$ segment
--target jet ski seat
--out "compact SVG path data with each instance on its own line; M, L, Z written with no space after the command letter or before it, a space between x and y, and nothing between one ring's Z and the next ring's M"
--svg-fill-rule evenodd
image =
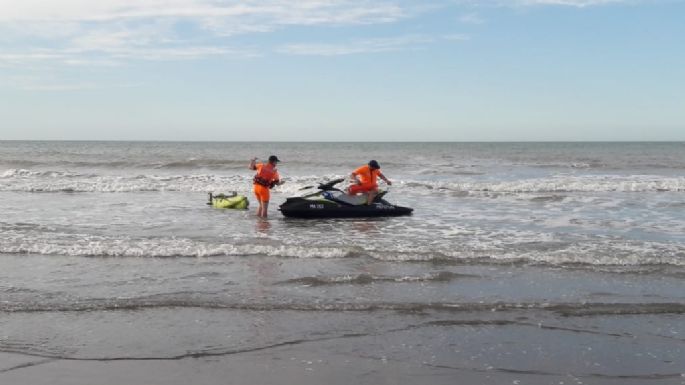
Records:
M360 205L365 205L367 201L367 197L366 194L354 195L350 195L342 191L333 190L331 191L324 191L322 195L325 198L334 201L346 204L355 206ZM381 192L377 195L376 199L381 198L386 192Z

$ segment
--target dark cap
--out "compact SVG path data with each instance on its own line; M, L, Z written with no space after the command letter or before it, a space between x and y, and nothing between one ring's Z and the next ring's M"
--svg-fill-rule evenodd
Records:
M370 167L374 169L380 169L380 167L379 163L375 160L372 160L368 162L369 167Z
M272 155L270 157L269 155L268 161L272 163L280 162L280 160L276 157L278 156Z

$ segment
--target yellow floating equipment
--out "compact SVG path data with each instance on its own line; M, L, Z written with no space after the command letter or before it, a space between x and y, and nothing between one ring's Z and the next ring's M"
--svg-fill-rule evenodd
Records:
M249 201L247 197L242 195L238 195L235 191L227 195L223 194L214 195L211 193L209 193L209 201L207 204L215 208L234 209L247 209L249 205Z

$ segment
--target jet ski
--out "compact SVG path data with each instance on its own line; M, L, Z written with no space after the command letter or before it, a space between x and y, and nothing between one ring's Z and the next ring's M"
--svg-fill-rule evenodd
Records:
M370 206L366 204L367 199L366 195L351 196L334 186L345 179L336 179L318 186L318 192L299 197L290 197L278 208L285 217L306 218L333 218L366 217L398 216L411 215L414 209L395 205L384 200L385 191L379 192Z
M213 195L210 191L209 196L209 200L206 204L215 208L238 209L247 209L249 205L249 202L246 196L238 195L235 191L228 194L221 194Z

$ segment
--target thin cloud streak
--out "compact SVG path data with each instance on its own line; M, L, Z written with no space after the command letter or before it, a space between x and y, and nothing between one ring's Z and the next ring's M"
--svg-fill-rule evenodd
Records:
M602 6L624 4L632 4L653 3L661 1L659 0L488 0L454 0L455 4L472 7L510 7L524 7L547 6L563 6L580 8L598 6ZM460 17L460 21L467 23L470 22L470 13ZM668 0L661 0L663 1L670 1Z
M49 76L41 75L39 76L15 76L4 79L0 79L0 86L8 87L23 91L34 92L54 92L77 91L87 91L99 89L119 89L134 88L142 86L142 83L129 83L101 84L94 82L89 82L73 79L56 79Z
M215 46L197 46L193 47L157 48L143 47L103 47L99 49L45 49L37 51L6 53L0 54L0 65L10 65L19 66L28 63L43 63L60 64L72 66L91 66L110 67L124 65L123 61L116 59L123 59L157 61L167 61L190 60L213 56L223 56L258 57L257 53Z
M464 34L447 34L449 35L444 35L443 34L442 39L450 41L467 41L471 39L472 38L468 35Z
M458 17L459 22L466 24L472 24L477 25L484 24L485 20L478 15L477 13L473 12L471 13L464 14Z
M620 3L627 3L627 0L525 0L521 1L522 5L536 6L547 5L551 5L570 6L582 8L592 6L606 5Z
M425 44L433 41L427 37L417 36L403 36L405 37L387 38L367 39L344 43L337 44L319 43L298 43L285 45L276 50L277 52L287 54L295 55L318 56L337 56L366 53L374 53L396 51L408 48L410 46L418 44Z
M338 56L369 53L375 53L390 52L414 49L433 43L439 40L456 41L462 41L469 40L469 36L460 34L444 35L439 39L434 37L419 35L410 35L387 38L364 39L341 43L296 43L284 45L277 49L278 53L293 55L314 56Z

